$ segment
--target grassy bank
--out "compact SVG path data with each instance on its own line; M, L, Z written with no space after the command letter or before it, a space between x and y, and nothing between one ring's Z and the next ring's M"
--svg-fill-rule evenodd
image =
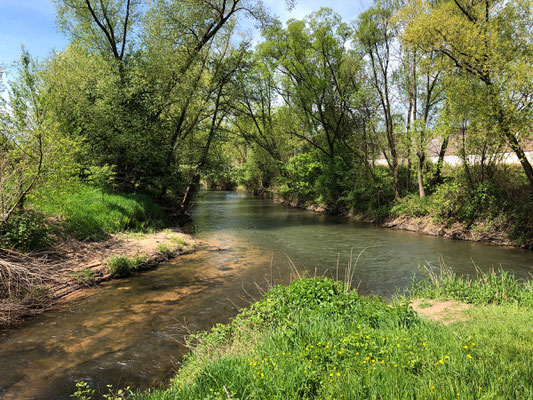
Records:
M163 208L146 194L106 193L95 187L79 183L49 193L41 189L26 200L24 211L16 212L0 230L0 326L13 324L51 308L61 300L77 291L115 277L122 277L151 268L162 262L194 249L194 242L184 234L168 229L163 230L165 215Z
M105 238L110 234L127 231L146 232L163 226L164 213L162 207L147 195L138 193L104 193L101 189L87 185L79 184L58 192L51 193L43 192L31 199L31 207L50 217L54 216L59 217L68 233L80 240L97 240Z
M169 388L131 395L135 399L298 399L418 398L431 399L474 398L527 399L533 397L533 320L531 283L520 283L508 276L492 273L480 287L463 278L418 282L411 293L413 297L448 297L451 291L457 299L478 304L465 311L467 320L445 325L418 317L406 301L398 301L388 304L376 297L360 297L342 283L323 278L298 280L287 286L275 287L261 300L240 313L230 324L217 326L209 333L197 335L192 339L193 349ZM464 285L478 292L478 297L459 289ZM517 292L506 297L500 293L513 286ZM494 292L491 297L480 292Z
M78 240L93 241L106 239L111 234L122 232L149 232L164 227L164 209L150 197L146 195L137 193L106 193L98 188L83 184L75 184L62 189L51 192L43 190L34 194L29 198L24 211L15 213L0 232L0 247L16 249L25 252L48 247L53 243L52 238L61 239L72 237Z

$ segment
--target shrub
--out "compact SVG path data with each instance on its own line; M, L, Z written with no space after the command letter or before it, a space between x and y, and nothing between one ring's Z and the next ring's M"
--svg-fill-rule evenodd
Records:
M140 270L147 266L149 260L147 256L138 253L134 258L130 258L123 256L111 256L107 262L107 266L112 275L119 277L125 277L131 275L132 273Z
M28 252L47 245L50 242L48 236L50 229L42 213L27 210L13 214L4 225L0 225L0 246L15 248L24 252Z
M430 202L427 197L421 200L418 194L409 194L399 201L393 206L391 210L391 214L397 216L404 215L408 215L414 217L422 217L428 215L430 211L429 208Z
M124 277L130 275L134 269L134 265L132 261L128 257L122 256L111 256L107 262L107 266L112 275L119 277Z

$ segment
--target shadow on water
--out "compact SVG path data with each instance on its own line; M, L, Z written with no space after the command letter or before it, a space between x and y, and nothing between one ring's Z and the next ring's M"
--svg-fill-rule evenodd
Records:
M193 221L188 227L205 245L199 252L165 264L156 269L128 279L113 281L102 287L88 291L84 297L70 303L68 307L34 318L20 328L0 332L0 399L67 399L74 390L76 380L86 380L95 388L104 389L107 384L144 389L164 382L172 375L181 356L185 352L184 339L192 331L209 329L215 322L225 322L253 298L260 296L256 283L265 288L271 279L286 283L290 278L289 257L298 267L306 266L320 274L335 276L338 262L340 276L344 276L344 266L348 264L351 252L354 256L364 249L356 268L354 282L361 294L376 293L386 297L407 286L420 263L437 266L439 256L458 273L474 274L473 261L482 269L501 266L519 276L526 276L533 271L533 252L468 242L462 242L379 228L371 225L356 223L343 218L318 215L231 192L206 192L199 200L194 210Z

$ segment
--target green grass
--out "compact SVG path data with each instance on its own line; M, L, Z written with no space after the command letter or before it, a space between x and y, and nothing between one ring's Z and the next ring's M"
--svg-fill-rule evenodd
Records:
M85 268L85 269L72 272L71 276L73 280L77 283L81 285L88 286L94 284L95 278L94 274L90 268Z
M101 190L87 185L74 185L61 192L47 193L41 193L31 199L31 206L35 209L43 212L48 216L58 216L63 220L64 226L68 232L78 239L83 240L98 240L106 238L109 234L127 231L145 232L162 226L163 209L148 196L134 193L130 194L116 193L103 195Z
M116 255L110 257L107 261L107 267L112 275L116 277L125 277L146 267L149 260L147 256L138 254L135 257L131 258L124 256Z
M501 304L511 304L533 308L533 281L516 279L513 275L503 270L497 271L493 270L487 273L478 270L476 279L458 275L443 265L438 273L426 271L426 279L419 279L414 275L411 287L407 293L407 297L411 298L444 299L452 299L476 305Z
M278 286L267 293L263 299L244 310L229 324L216 326L211 332L196 335L191 343L193 350L185 359L169 388L130 395L136 399L367 399L529 399L533 398L533 314L530 308L504 301L499 305L477 306L467 310L469 321L454 323L448 326L418 318L407 302L386 303L377 297L360 297L342 283L321 278L297 280L288 286Z
M157 245L157 252L163 255L168 258L170 258L175 254L177 250L173 248L171 248L168 244L162 243L161 243Z

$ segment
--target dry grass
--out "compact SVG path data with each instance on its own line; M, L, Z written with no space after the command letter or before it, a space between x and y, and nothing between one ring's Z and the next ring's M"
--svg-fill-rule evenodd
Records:
M63 274L57 274L59 270L65 269L66 265L65 261L53 253L43 253L23 254L9 249L0 249L0 325L9 324L14 322L24 315L31 315L48 307L51 302L50 291L51 287L60 284L64 279Z

